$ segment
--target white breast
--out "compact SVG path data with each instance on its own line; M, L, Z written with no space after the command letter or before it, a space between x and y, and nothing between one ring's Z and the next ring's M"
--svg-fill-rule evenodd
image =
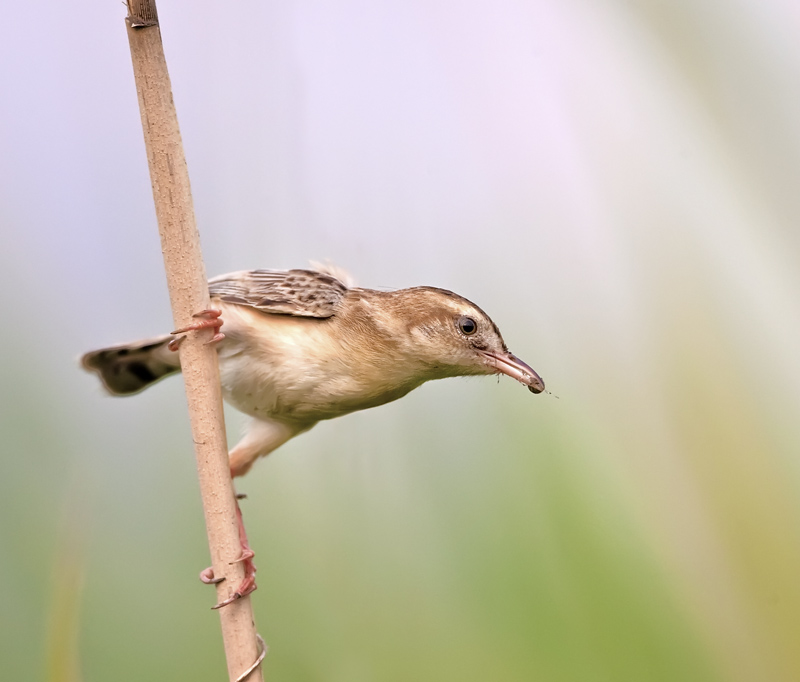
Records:
M221 380L225 398L238 409L252 416L302 424L309 424L397 399L421 383L394 376L387 369L385 359L372 357L348 346L348 340L337 337L335 320L265 314L246 307L222 303L223 331L227 338L219 344Z

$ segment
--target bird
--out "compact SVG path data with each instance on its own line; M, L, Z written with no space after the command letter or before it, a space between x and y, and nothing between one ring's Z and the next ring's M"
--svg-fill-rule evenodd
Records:
M176 333L211 327L224 330L216 338L223 396L231 405L252 418L243 438L229 453L232 477L244 475L257 460L322 421L397 400L427 381L456 376L507 374L537 394L545 390L542 378L508 349L495 323L479 306L447 289L423 286L385 292L348 285L349 277L335 271L297 269L238 271L209 280L212 310L202 314L211 317ZM132 395L181 370L174 334L87 352L80 361L86 370L97 373L108 392L116 396Z
M195 322L170 334L88 352L81 359L82 368L97 374L106 390L113 396L130 396L181 370L177 348L186 334L212 328L218 356L223 399L251 418L242 438L228 454L232 478L246 474L255 461L320 422L397 400L427 381L460 376L506 374L537 394L545 390L543 379L528 365L510 352L494 321L473 302L447 289L423 286L388 291L356 287L345 272L334 267L317 265L315 269L270 270L266 269L233 272L208 280L211 308L197 313ZM243 539L243 556L250 552Z

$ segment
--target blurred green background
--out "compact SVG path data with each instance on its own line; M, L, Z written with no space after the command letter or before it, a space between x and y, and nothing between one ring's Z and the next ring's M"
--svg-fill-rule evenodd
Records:
M259 629L270 646L265 675L275 681L791 682L800 679L800 288L800 5L786 0L403 2L162 2L159 8L209 274L254 267L304 267L309 259L331 259L368 287L443 286L469 297L492 314L513 351L541 373L554 395L533 396L511 380L449 380L425 386L397 403L320 425L259 463L239 486L260 573L254 601ZM121 3L47 2L8 5L0 31L0 282L7 296L3 322L0 505L0 666L4 680L220 680L226 675L213 593L195 578L208 558L181 382L174 379L132 399L111 399L76 364L85 350L168 331L171 325ZM227 426L235 442L243 419L230 411Z

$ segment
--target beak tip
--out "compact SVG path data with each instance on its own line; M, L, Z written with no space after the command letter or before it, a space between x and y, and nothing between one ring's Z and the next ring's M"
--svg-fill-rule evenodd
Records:
M539 394L543 392L545 388L544 382L540 380L540 381L534 384L528 386L529 391L535 394Z
M506 352L501 355L497 353L486 351L482 351L482 355L486 357L489 361L489 365L494 369L496 373L502 373L507 375L518 381L528 388L532 393L537 394L542 393L545 389L545 383L537 373L525 363L510 352Z

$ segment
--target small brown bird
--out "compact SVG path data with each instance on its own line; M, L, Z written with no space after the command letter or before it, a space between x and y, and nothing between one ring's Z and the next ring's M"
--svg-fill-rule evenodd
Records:
M191 327L224 327L224 332L216 335L223 395L230 404L253 418L243 438L230 452L231 474L237 477L247 472L258 457L265 456L293 437L312 428L317 422L394 401L427 381L454 376L507 374L538 394L544 390L544 383L533 369L509 352L496 325L479 307L453 292L433 287L418 287L387 292L349 286L328 271L296 270L283 271L265 270L242 271L216 277L209 282L212 307L222 312ZM82 357L83 368L98 373L106 389L113 395L134 395L162 378L181 371L174 335L165 336L89 352Z
M478 306L450 291L432 287L418 287L387 292L349 286L342 272L321 268L317 270L257 270L236 272L211 279L209 283L212 310L199 314L203 319L170 335L90 352L82 357L83 368L98 373L106 389L113 395L135 394L163 378L181 371L175 335L205 328L215 328L223 395L230 404L253 418L245 434L230 452L231 475L235 477L246 473L257 458L268 454L291 438L312 428L317 422L394 401L429 380L456 376L506 374L539 394L545 385L533 369L509 352L496 325ZM253 556L243 537L243 558ZM254 590L253 580L245 589Z

